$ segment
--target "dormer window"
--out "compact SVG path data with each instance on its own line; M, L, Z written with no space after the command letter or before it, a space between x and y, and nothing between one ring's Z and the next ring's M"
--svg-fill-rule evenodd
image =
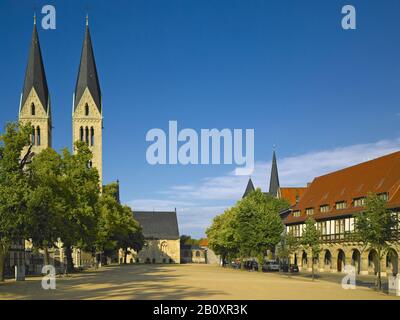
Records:
M320 206L320 212L323 213L329 212L329 205L324 205Z
M360 197L362 198L358 198L354 199L354 207L360 207L365 206L365 197Z
M89 108L88 104L85 104L85 116L89 116Z
M314 214L314 208L307 208L306 211L306 215L310 215Z
M293 211L293 217L300 217L301 213L301 211L299 210L295 210L297 211Z
M378 197L383 200L386 201L388 201L388 193L384 192L386 193L382 193L378 194Z
M35 116L35 106L33 102L31 105L31 115L34 116Z
M339 201L341 202L336 202L336 210L342 210L347 208L347 205L346 201Z

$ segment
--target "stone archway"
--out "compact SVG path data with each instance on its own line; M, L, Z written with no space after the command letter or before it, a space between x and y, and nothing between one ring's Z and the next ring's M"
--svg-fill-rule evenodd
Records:
M330 270L332 266L332 256L330 251L328 250L325 251L324 260L324 269Z
M361 258L361 254L359 250L358 249L354 249L352 254L352 258L351 262L353 267L354 265L357 274L360 274Z
M378 272L378 265L379 261L377 252L373 249L372 248L369 252L368 257L368 272L376 275Z
M387 253L386 258L386 266L387 274L397 275L398 271L398 255L396 251L392 248L390 248Z
M307 253L304 251L303 250L302 257L302 261L301 259L302 264L302 268L307 268L308 264Z
M339 249L337 255L337 272L342 272L344 271L345 261L345 254L343 250L341 249Z

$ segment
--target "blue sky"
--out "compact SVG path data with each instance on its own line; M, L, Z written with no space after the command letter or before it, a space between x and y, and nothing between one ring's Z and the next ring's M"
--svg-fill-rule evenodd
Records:
M90 25L102 90L104 111L103 169L105 182L120 179L122 201L138 209L173 209L177 207L181 232L200 237L213 217L240 197L248 178L231 176L235 166L150 166L145 157L148 144L145 139L147 131L153 128L167 129L169 120L177 120L179 128L244 128L255 128L256 185L267 188L272 145L277 145L282 185L304 184L316 175L399 149L400 125L400 4L398 0L329 1L207 0L27 1L1 0L0 34L2 43L0 54L0 119L2 123L16 119L32 29L32 15L34 3L40 19L40 8L46 4L55 5L57 12L57 29L39 32L49 88L52 100L54 148L58 150L71 144L71 107L84 32L85 14L89 11ZM341 7L350 3L357 9L357 30L345 31L341 28Z

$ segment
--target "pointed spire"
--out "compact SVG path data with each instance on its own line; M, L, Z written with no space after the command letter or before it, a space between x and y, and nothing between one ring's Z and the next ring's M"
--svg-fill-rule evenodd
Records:
M36 15L34 15L34 23L31 44L25 76L22 94L21 106L23 106L27 99L30 92L34 88L43 106L47 112L49 98L49 94L42 56L38 34L36 24Z
M84 41L81 56L79 71L75 91L74 110L79 103L86 88L88 89L101 113L101 91L97 71L91 38L88 23L88 16L86 16L86 28Z
M279 181L278 171L276 158L275 149L275 145L274 148L272 161L271 174L270 179L269 194L276 197L278 194L278 190L280 186Z
M254 191L255 191L255 188L251 179L251 177L250 177L245 191L242 197L243 198L244 198L249 194Z

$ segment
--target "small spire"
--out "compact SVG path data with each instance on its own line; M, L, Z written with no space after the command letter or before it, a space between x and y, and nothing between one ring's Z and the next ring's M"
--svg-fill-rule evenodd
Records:
M34 13L33 18L34 25L36 25L36 13Z
M89 23L89 17L87 13L86 18L86 27L88 27Z

